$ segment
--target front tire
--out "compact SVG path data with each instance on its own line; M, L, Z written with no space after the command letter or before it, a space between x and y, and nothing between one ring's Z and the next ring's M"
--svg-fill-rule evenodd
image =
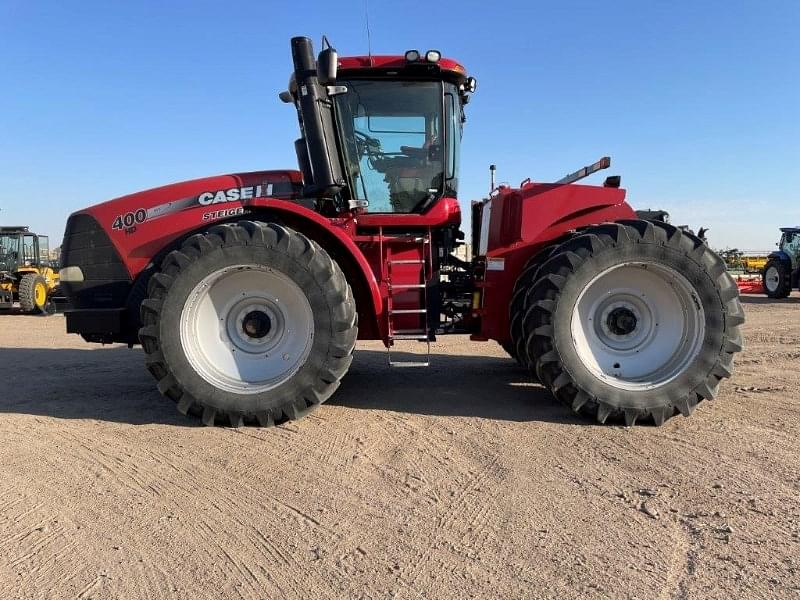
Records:
M142 301L140 339L145 350L147 368L157 380L159 391L175 401L180 412L200 415L205 425L256 423L265 426L299 418L329 398L350 366L357 333L356 310L352 292L340 268L321 247L304 235L278 224L245 222L215 226L206 233L194 235L164 259L160 270L151 277L146 300Z
M27 273L21 279L19 286L19 299L21 310L26 313L35 314L39 314L44 313L47 303L47 284L45 278L36 273Z
M779 259L773 258L767 262L762 273L762 284L767 295L771 298L779 299L788 297L791 292L790 272L785 263Z
M735 281L728 274L723 261L697 237L662 222L624 221L594 227L560 245L541 269L531 291L531 304L523 322L528 354L540 379L561 402L600 421L623 418L627 426L648 418L658 425L678 413L689 416L700 401L715 397L721 379L731 375L734 354L743 348L739 326L745 321Z

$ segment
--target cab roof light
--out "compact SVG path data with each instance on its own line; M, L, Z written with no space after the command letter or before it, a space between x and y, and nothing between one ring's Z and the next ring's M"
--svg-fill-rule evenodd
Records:
M420 52L417 50L408 50L405 54L405 60L408 62L415 62L419 60L420 58Z
M427 62L434 63L438 63L441 58L441 52L437 50L428 50L425 56Z

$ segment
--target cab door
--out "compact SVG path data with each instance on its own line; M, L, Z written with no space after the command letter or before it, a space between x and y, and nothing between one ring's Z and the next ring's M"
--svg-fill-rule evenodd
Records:
M38 264L38 248L35 235L30 234L26 234L22 236L22 254L21 269L30 270L30 268Z

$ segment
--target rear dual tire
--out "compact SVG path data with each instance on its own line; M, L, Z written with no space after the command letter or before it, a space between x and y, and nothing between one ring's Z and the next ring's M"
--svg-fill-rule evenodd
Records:
M509 312L509 320L510 340L504 343L503 347L520 366L527 367L529 363L525 346L525 336L523 330L523 320L528 308L527 301L528 291L530 287L537 278L538 272L541 266L552 253L556 246L551 246L540 252L529 260L516 282L512 295Z
M625 221L592 227L557 247L537 271L536 278L527 290L522 328L524 339L524 361L554 396L577 412L591 415L602 424L611 418L632 426L637 420L650 420L659 425L676 414L690 415L698 403L716 396L720 380L731 375L734 354L742 349L742 337L738 327L745 321L736 286L722 260L697 237L662 222Z
M352 292L340 268L322 248L301 233L273 223L243 222L212 227L208 232L190 237L180 249L170 253L148 283L148 297L142 302L140 338L145 352L147 368L158 382L159 391L176 402L180 413L199 415L205 425L254 423L265 426L301 417L329 398L350 366L357 333L356 310Z

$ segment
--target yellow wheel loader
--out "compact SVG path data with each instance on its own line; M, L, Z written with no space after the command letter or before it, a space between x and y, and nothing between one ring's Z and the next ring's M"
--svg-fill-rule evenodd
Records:
M49 260L49 237L30 232L28 226L0 226L0 310L7 310L13 307L14 302L18 302L22 311L26 313L38 314L47 312L48 300L58 286L58 267Z

